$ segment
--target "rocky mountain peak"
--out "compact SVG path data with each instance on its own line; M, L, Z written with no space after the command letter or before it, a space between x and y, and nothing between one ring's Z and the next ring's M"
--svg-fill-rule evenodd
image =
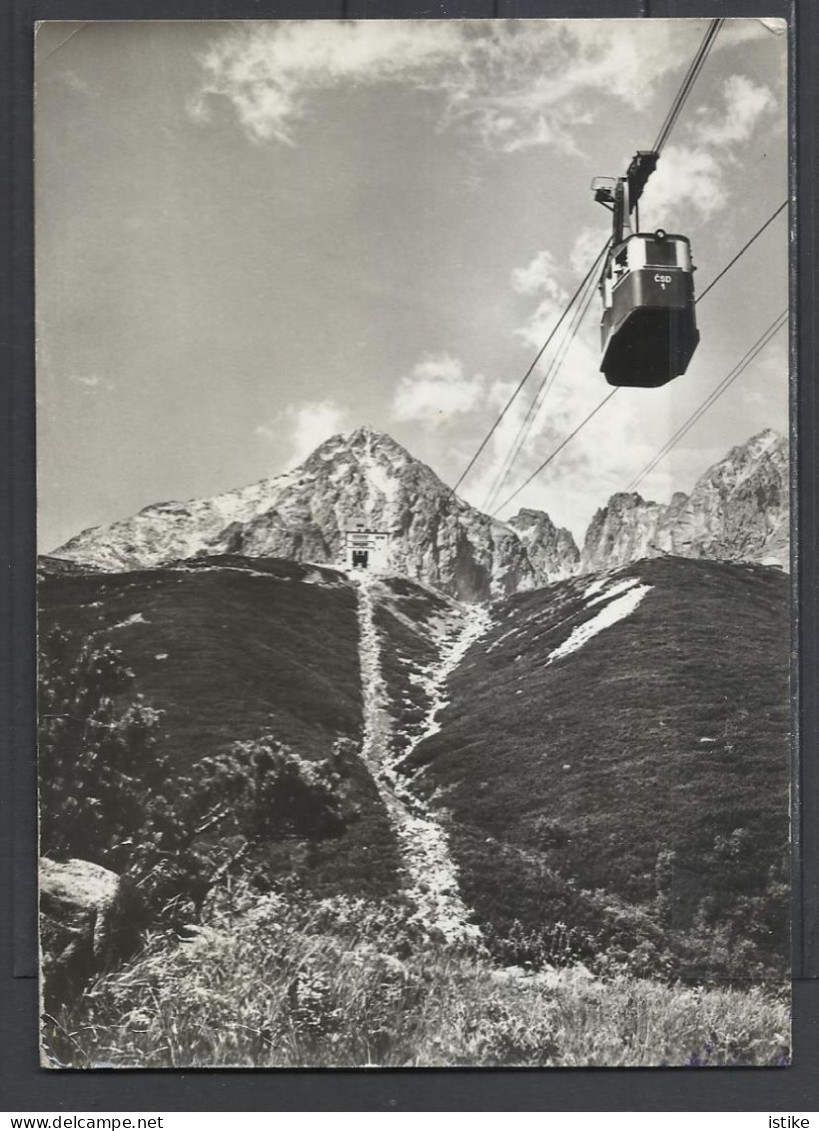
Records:
M757 561L787 568L789 551L788 441L772 429L766 429L734 448L700 477L690 495L677 491L667 506L646 500L636 492L614 494L606 506L597 511L586 533L580 567L582 572L614 567L639 558L669 553L681 556Z
M787 568L789 559L789 448L787 439L771 429L765 429L744 444L732 448L726 457L708 469L696 484L684 506L679 509L670 536L670 548L687 556L757 561Z
M389 534L389 566L393 570L466 600L485 600L538 584L543 572L534 567L519 537L508 527L459 500L428 466L417 460L387 434L363 427L326 439L303 463L278 477L209 499L148 507L129 520L81 533L56 552L56 556L112 570L156 565L198 555L237 554L254 557L276 557L338 565L343 564L346 532L362 525Z
M668 506L645 499L638 492L617 492L592 518L580 552L570 531L557 527L546 513L527 507L503 524L457 498L435 473L385 433L366 426L329 437L298 466L277 477L206 499L153 504L127 520L81 532L53 556L111 571L147 567L202 555L236 554L342 565L347 532L363 525L389 534L389 569L466 600L484 600L555 581L572 574L613 568L660 553L757 561L788 566L788 448L786 440L768 428L731 451L700 478L690 495L677 491Z
M645 500L638 492L620 492L611 496L607 504L596 512L586 532L580 564L580 572L591 572L602 569L617 567L642 558L656 556L658 549L656 542L658 524L665 510L660 503Z
M523 508L506 523L514 530L525 546L530 560L536 571L539 583L544 585L547 581L558 580L576 573L579 565L580 553L569 529L556 527L546 512L528 508Z
M411 456L403 447L388 434L377 430L369 426L362 426L350 431L334 434L319 445L304 463L308 463L315 458L325 461L331 458L336 458L345 452L359 456L366 454L378 458L411 460Z

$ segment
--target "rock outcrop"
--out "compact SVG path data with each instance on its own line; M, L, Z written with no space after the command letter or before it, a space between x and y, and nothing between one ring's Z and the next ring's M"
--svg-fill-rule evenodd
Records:
M657 530L665 511L664 507L657 503L644 500L638 493L616 493L609 500L606 506L596 512L587 530L581 557L580 573L591 572L618 567L643 558L656 556L660 549L657 544Z
M44 1005L46 1010L69 1000L84 987L91 978L132 954L140 942L141 899L131 882L99 865L76 859L60 862L42 857L39 872L40 916Z
M569 529L556 527L548 515L542 511L523 508L506 524L513 529L525 548L530 561L537 574L538 584L561 580L578 572L581 554Z
M667 553L685 557L754 562L787 568L789 559L789 468L787 440L768 428L731 452L702 475L689 496L678 491L667 506L646 500L636 493L615 494L594 516L585 536L579 571L589 572L616 567L639 559Z
M787 568L789 561L789 465L787 440L769 429L755 436L745 444L732 449L727 457L709 469L699 480L685 503L680 505L669 521L670 549L684 556L741 561L753 561Z

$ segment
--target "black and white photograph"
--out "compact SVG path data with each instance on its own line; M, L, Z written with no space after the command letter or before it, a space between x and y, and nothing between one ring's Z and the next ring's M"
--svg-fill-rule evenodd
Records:
M624 19L52 21L36 27L35 122L39 854L41 1065L49 1069L787 1067L792 1063L790 957L791 615L788 25L780 19Z

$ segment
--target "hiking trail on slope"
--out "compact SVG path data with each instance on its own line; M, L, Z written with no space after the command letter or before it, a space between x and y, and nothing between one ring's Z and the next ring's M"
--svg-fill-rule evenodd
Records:
M374 586L370 578L365 575L358 578L359 646L363 700L364 728L361 755L375 783L388 814L397 839L408 881L407 895L417 905L416 919L428 929L440 932L449 943L475 941L482 936L479 927L470 921L470 912L461 898L456 867L450 855L446 834L425 802L414 794L396 770L391 758L392 720L388 709L389 696L381 668L381 649L375 621ZM423 676L431 704L419 734L412 742L412 746L438 729L435 716L444 704L443 690L446 680L474 641L490 626L488 609L472 605L467 611L462 628L452 640L442 645L440 661Z

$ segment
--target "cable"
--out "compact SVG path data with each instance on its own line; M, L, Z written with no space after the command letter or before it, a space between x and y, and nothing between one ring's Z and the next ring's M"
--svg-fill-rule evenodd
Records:
M700 294L694 301L698 303L730 269L744 253L766 229L781 212L787 207L788 202L786 199L765 222L723 269Z
M577 308L573 324L552 361L537 390L491 488L481 508L486 513L490 513L506 484L519 455L531 431L570 347L587 312L596 287L592 285L591 291Z
M547 382L553 371L555 379L568 349L568 344L561 357L556 356L542 381L510 450L483 504L483 509L487 510L494 505L508 479L518 455L530 432L537 413L542 405L541 392L544 400L550 386ZM678 92L666 116L654 146L655 150L659 153L667 140L699 75L724 20L716 19L711 21L704 37L691 62ZM573 339L588 307L581 312L579 321L575 323L569 342ZM756 237L755 235L746 247L739 252L736 258L739 258ZM726 266L722 274L728 271L735 260ZM719 275L710 285L708 290L719 280ZM598 257L598 262L604 253L605 248Z
M537 415L541 410L572 344L576 337L597 289L596 281L593 276L589 281L585 294L580 298L566 336L560 344L534 395L505 460L505 464L500 469L489 496L484 503L483 510L488 511L498 497L506 483L520 451L533 427ZM600 256L596 264L600 264Z
M775 210L775 211L762 225L746 242L742 247L723 269L718 274L698 297L695 301L698 302L720 281L757 239L783 210L787 205L787 200ZM627 490L631 490L651 469L647 469L635 480L630 484ZM557 449L534 475L538 474L541 469L547 465L560 449ZM501 507L497 507L492 513L494 515L498 513L506 504L505 502ZM579 432L580 428L578 428L572 435L571 439ZM527 486L533 476L522 486ZM505 501L508 502L516 496L514 495ZM602 403L597 407L602 407ZM561 448L565 446L565 442L561 447ZM613 392L617 392L616 388Z
M782 327L788 322L788 309L780 314L731 371L709 395L640 473L631 482L625 490L633 490L657 465L701 417L740 375ZM608 393L561 443L550 454L516 491L510 496L493 513L493 517L503 509L540 474L611 398L620 391L619 386Z
M725 20L714 18L711 22L686 74L653 146L653 150L659 154L662 150L681 112L696 81L719 31Z
M598 259L608 246L608 239L604 247L570 299L548 337L510 397L504 407L459 478L451 489L450 497L455 494L458 488L474 465L520 392L554 337L581 292L585 287L595 269Z
M687 70L677 94L671 103L654 144L653 149L659 152L659 147L665 137L670 130L671 119L675 116L675 110L681 99L691 87L694 74L700 61L705 43L705 38L698 48Z
M740 375L782 327L788 322L788 312L787 307L774 321L721 382L694 411L677 431L663 446L640 473L626 486L626 491L633 491L642 481L662 460Z
M526 441L537 416L542 407L586 315L597 288L597 284L594 274L611 241L607 241L592 267L586 291L581 297L578 303L566 336L554 356L539 385L507 455L482 505L482 510L488 514L503 489L523 445Z
M684 105L724 20L715 18L711 23L689 67L685 77L664 121L653 149L660 153ZM559 320L541 349L508 400L506 404L458 479L451 489L450 498L454 495L477 461L494 433L509 410L531 374L595 268L596 260L564 310Z
M660 154L678 118L699 75L724 20L715 18L710 24L667 114L654 145L653 150ZM576 300L594 271L598 261L609 245L607 241L559 319L548 338L481 443L462 474L451 489L449 498L451 499L474 465L520 392ZM617 390L615 388L593 411L590 415L522 486L492 514L503 508L529 483L574 436ZM530 407L530 413L539 395L539 389ZM508 468L500 485L499 492L508 475ZM730 269L734 259L721 274ZM513 462L520 449L519 444ZM716 278L709 287L714 285Z
M612 397L618 392L620 388L615 388L602 399L569 435L552 452L527 479L524 483L519 486L493 513L492 518L507 506L520 492L524 490L535 477L550 464L553 460Z

